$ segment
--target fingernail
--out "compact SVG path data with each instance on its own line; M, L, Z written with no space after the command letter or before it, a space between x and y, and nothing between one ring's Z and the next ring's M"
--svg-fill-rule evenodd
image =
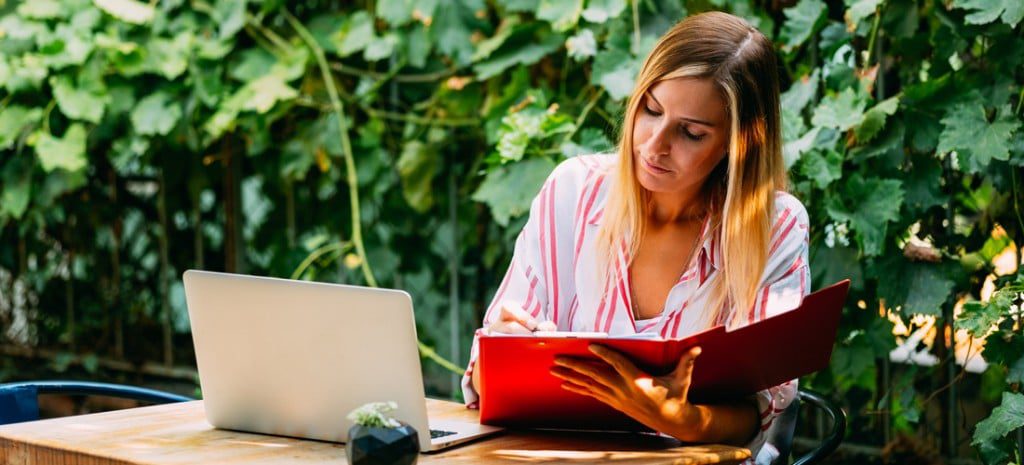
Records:
M537 329L538 323L536 320L531 318L532 319L527 320L527 328L531 330L532 331Z
M700 347L697 347L692 350L692 356L695 358L701 354L702 350Z

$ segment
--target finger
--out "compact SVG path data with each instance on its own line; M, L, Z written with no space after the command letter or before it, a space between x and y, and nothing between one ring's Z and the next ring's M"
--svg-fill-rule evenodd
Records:
M512 301L503 301L500 319L503 321L513 321L520 324L532 332L537 329L538 322L530 313L523 309L519 303Z
M589 396L608 404L612 398L608 392L596 389L591 386L580 384L570 381L566 381L561 384L562 388L578 394Z
M583 360L566 357L557 357L555 361L557 368L562 368L577 373L602 385L609 389L618 390L622 381L620 376L617 375L612 368L603 362L592 360Z
M533 332L518 322L512 321L499 321L492 324L490 329L491 331L506 334L531 335Z
M591 344L588 349L611 366L628 382L647 375L638 368L626 357L619 352L599 344Z
M557 331L557 326L554 322L550 321L545 321L537 324L537 331Z
M673 374L680 389L680 395L682 399L688 399L688 391L691 384L694 365L696 358L700 355L701 351L700 347L694 347L684 354L680 359L677 367Z

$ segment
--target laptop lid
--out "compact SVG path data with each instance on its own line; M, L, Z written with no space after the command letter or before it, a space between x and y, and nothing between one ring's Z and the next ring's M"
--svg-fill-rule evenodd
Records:
M352 423L346 417L351 410L368 402L394 401L399 405L393 416L417 429L421 450L428 450L431 444L411 297L403 291L189 270L184 273L184 285L206 415L213 427L339 442L343 442Z

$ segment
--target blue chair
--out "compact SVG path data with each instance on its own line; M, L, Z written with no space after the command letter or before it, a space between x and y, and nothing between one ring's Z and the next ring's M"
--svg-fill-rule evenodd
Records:
M830 433L826 435L816 447L806 454L796 459L792 465L806 465L820 463L838 448L844 436L846 424L846 415L844 411L833 404L822 395L807 390L799 390L797 398L776 418L777 426L772 432L772 437L768 439L781 453L772 465L783 465L789 463L791 449L800 407L803 402L820 410L828 417L831 424Z
M73 381L30 381L0 384L0 425L39 420L38 394L93 395L122 398L157 404L188 401L195 400L188 397L162 391L125 385L93 382Z

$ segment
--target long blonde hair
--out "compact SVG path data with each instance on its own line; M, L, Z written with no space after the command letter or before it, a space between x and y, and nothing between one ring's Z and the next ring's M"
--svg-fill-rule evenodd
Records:
M618 162L613 173L597 241L599 270L607 279L612 277L617 250L624 241L630 260L638 253L644 234L649 194L637 181L633 147L633 126L645 93L659 81L683 77L711 79L726 102L730 126L728 156L709 176L705 183L712 224L721 241L722 260L704 316L707 325L725 321L731 306L733 317L752 307L767 260L775 191L786 189L787 183L782 151L777 63L773 46L767 38L743 19L723 12L709 12L685 18L662 36L644 62L637 78L636 86L627 104L618 146Z

